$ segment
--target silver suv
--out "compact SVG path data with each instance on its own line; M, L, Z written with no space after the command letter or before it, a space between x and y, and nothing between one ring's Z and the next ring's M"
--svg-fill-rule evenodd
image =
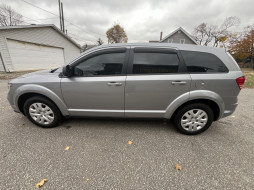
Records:
M244 83L245 77L232 57L224 49L207 47L195 45L168 44L162 43L151 43L149 44L124 44L104 45L88 50L71 62L63 67L49 71L41 71L24 75L11 81L9 87L8 100L15 111L23 113L32 122L41 127L52 127L57 126L63 117L71 117L75 116L86 117L109 117L132 118L150 118L173 119L176 128L182 133L192 135L205 131L213 121L228 116L234 112L237 106L237 97Z

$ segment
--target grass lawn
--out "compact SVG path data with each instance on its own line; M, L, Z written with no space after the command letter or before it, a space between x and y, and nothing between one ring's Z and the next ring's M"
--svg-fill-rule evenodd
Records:
M242 70L244 74L246 79L245 81L244 88L254 88L254 69L244 68L242 68Z
M246 68L242 68L242 70L244 74L246 79L245 81L244 88L254 88L254 69ZM10 73L0 72L0 79L8 80L18 77L27 73L33 72L35 71L24 71L20 72L14 72Z
M36 70L31 70L27 71L13 72L10 73L0 72L0 79L4 80L8 80L16 78L20 76L28 73L38 71Z

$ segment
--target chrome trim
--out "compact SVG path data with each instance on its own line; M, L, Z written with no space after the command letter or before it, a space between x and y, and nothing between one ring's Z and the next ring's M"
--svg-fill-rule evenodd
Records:
M104 109L106 110L100 109L68 109L68 111L73 112L109 112L124 113L124 112L127 113L164 113L167 111L163 110L108 110Z
M68 111L73 112L117 112L115 113L119 112L122 113L125 111L123 110L110 110L96 109L68 109Z
M167 111L163 110L125 110L126 113L164 113Z

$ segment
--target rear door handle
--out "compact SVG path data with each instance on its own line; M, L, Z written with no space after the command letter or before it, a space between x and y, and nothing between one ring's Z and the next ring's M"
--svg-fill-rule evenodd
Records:
M122 83L118 82L110 82L106 84L109 86L122 86Z
M174 81L170 83L173 85L184 85L188 82L182 81Z

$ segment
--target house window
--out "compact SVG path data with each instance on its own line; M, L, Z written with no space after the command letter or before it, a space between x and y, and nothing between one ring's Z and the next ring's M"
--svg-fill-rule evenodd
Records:
M185 44L185 39L180 39L180 44Z
M168 43L173 43L173 39L168 39Z

